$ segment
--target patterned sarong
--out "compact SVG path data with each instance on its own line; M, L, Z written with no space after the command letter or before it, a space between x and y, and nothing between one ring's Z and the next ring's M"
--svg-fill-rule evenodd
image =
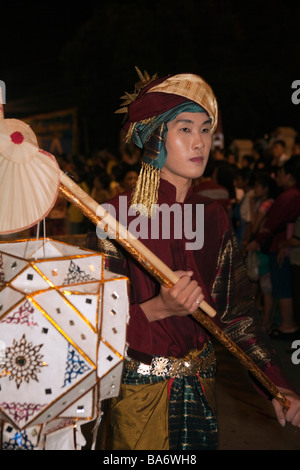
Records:
M155 357L151 364L147 365L131 360L125 363L120 396L111 400L109 411L105 419L105 430L102 437L102 449L111 450L213 450L217 448L218 438L218 430L215 412L213 387L216 368L216 362L212 344L208 343L201 351L192 351L183 359Z

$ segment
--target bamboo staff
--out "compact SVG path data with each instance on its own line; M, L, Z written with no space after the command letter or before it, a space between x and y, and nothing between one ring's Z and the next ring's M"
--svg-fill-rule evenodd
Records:
M65 174L61 170L60 175L60 190L65 197L73 204L79 207L84 214L96 225L100 224L101 228L112 238L114 239L122 246L151 274L163 285L167 287L172 287L179 279L175 273L158 258L142 243L117 221L100 205L94 200L81 188ZM286 408L290 406L289 402L285 396L280 392L276 386L248 356L216 325L212 319L216 315L216 311L203 300L192 316L200 323L223 345L242 363L265 388L268 392Z
M96 225L100 224L105 231L122 246L151 274L163 285L167 287L172 287L178 280L177 275L171 270L126 229L118 222L100 205L94 200L65 174L60 169L60 190L71 203L79 207L86 216ZM214 323L212 319L216 314L215 310L203 300L192 316L200 323L244 365L257 379L273 397L281 403L285 408L289 408L289 402L285 396L281 393L275 385L243 351ZM0 119L4 119L3 101L0 86Z

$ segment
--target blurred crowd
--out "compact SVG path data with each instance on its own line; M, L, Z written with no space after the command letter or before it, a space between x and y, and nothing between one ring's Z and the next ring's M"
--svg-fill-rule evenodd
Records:
M217 200L226 210L235 230L238 244L244 258L247 270L252 286L257 308L261 313L262 320L273 338L300 339L300 188L300 141L295 140L293 147L288 153L285 141L281 139L273 139L272 143L261 140L254 142L251 150L248 154L238 155L235 151L214 147L203 176L194 182L194 190L202 195ZM101 204L118 194L132 188L136 183L141 165L141 152L133 145L123 145L118 156L105 149L96 152L88 158L81 156L57 156L60 167L95 200ZM54 207L46 218L47 236L82 234L94 229L91 223L78 208L66 201L65 197L59 197Z
M81 155L66 155L56 156L57 161L61 169L78 185L83 189L98 203L102 204L117 195L132 188L136 183L139 173L141 165L141 157L140 150L130 145L125 145L118 156L106 149L94 152L91 156L87 158ZM90 230L93 226L83 214L81 210L67 201L63 195L59 195L55 205L46 218L46 228L47 236L57 236L66 235L83 234Z
M261 314L261 318L273 339L285 339L289 340L300 339L300 198L300 143L296 140L289 154L284 140L276 139L269 145L261 141L254 143L252 151L238 159L234 153L215 149L202 178L195 182L195 190L206 196L216 199L225 207L232 222L237 238L237 242L244 259L249 278L251 282L256 305Z

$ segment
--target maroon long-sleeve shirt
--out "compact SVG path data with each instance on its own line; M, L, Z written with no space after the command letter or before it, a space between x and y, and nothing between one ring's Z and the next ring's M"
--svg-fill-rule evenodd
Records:
M217 202L199 195L190 188L183 203L176 203L176 187L165 180L161 180L158 201L160 207L165 204L169 207L176 204L176 215L168 220L165 215L160 226L160 232L151 237L151 226L153 220L137 214L133 215L124 214L124 206L127 210L130 205L131 193L124 193L108 202L114 209L118 220L137 236L140 231L140 240L172 270L192 270L194 278L202 288L206 302L216 310L217 314L214 320L251 358L277 386L291 388L277 362L275 354L255 312L252 294L245 267L237 247L235 236L231 224L223 207ZM130 318L127 331L128 353L131 357L148 363L153 356L168 356L183 357L189 350L200 349L210 338L209 333L191 316L179 317L173 316L157 321L149 322L142 309L140 304L158 294L160 285L133 257L125 253L122 270L130 279ZM193 243L192 232L196 234L194 238L194 249L187 249L189 243ZM170 235L164 231L170 228ZM183 229L180 237L180 225Z

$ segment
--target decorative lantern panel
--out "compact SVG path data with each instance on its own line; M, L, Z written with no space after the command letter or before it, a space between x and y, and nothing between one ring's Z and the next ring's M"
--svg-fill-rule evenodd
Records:
M128 278L104 270L104 255L50 239L33 240L0 243L0 419L5 422L7 442L11 442L8 429L26 430L35 433L35 426L50 423L57 419L78 420L94 419L99 411L99 400L118 395L126 346L126 326L128 319Z

